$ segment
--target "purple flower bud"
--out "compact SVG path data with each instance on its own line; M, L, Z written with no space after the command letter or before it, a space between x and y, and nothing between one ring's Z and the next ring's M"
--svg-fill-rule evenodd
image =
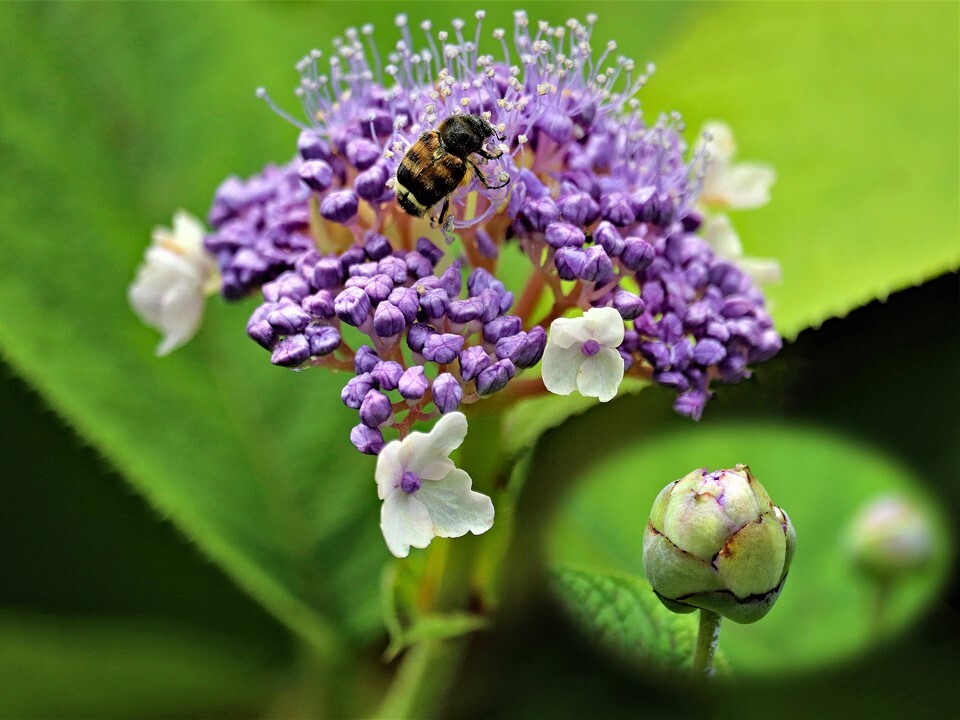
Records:
M535 327L529 332L520 332L515 335L502 338L497 342L496 353L499 358L511 360L517 368L527 368L536 365L542 357L546 344L546 333L542 327Z
M371 372L371 374L382 390L388 391L397 389L400 379L404 371L403 365L395 361L384 361L378 362Z
M355 369L358 374L369 373L376 367L380 360L373 348L368 345L361 345L355 353L354 364Z
M622 193L611 193L602 196L600 200L600 212L602 217L617 227L624 227L633 223L635 219L635 214L630 202L629 197Z
M782 348L782 340L778 333L772 328L768 328L762 332L757 342L755 347L751 350L749 358L751 362L758 363L768 360L775 356Z
M304 334L308 340L311 355L317 357L327 355L335 351L340 344L341 340L341 335L337 328L331 326L321 325L310 325L306 329Z
M706 331L707 336L717 339L720 343L726 343L730 338L730 333L725 323L718 321L707 322Z
M516 316L500 316L487 323L484 327L483 332L484 341L492 344L505 337L514 335L520 332L522 328L522 323L520 318Z
M681 393L689 388L689 382L682 372L676 371L658 371L653 374L653 379L658 383L662 385L676 390Z
M408 330L407 339L407 345L413 351L418 353L422 352L427 339L437 332L431 327L421 323L413 323Z
M678 370L686 370L693 359L694 353L693 343L689 338L684 337L675 343L672 349L672 368Z
M378 264L375 262L352 263L348 268L348 280L346 284L347 287L358 287L365 288L367 283L365 281L361 282L355 282L351 283L350 280L356 278L363 278L367 279L371 278L378 273Z
M641 296L648 310L653 313L657 313L661 310L665 297L663 286L659 282L653 281L648 281L643 284L641 290Z
M709 319L712 313L709 301L705 300L700 300L689 305L684 314L683 319L685 325L693 327L700 327Z
M326 258L318 261L315 266L313 272L313 282L315 286L321 289L331 289L340 285L343 279L343 267L338 259Z
M673 406L675 411L694 420L700 420L706 403L709 398L712 394L705 391L697 390L691 390L681 394L677 397Z
M365 237L364 248L367 257L372 261L379 261L391 254L392 248L388 239L383 235L376 233L371 233Z
M288 301L278 305L266 315L266 321L281 334L290 335L302 332L311 321L312 317L298 305Z
M366 258L366 252L362 247L355 245L349 248L340 256L340 260L344 268L348 268L357 263L362 263Z
M484 307L478 298L469 298L465 300L456 300L449 303L447 314L450 320L455 323L461 324L465 324L479 318L484 311Z
M378 390L370 390L365 396L360 406L359 411L361 422L369 427L377 427L389 421L392 417L392 410L391 403L388 397Z
M404 371L398 382L398 389L401 396L406 399L415 401L420 399L424 396L429 384L422 366L417 365L411 367Z
M645 306L642 299L638 296L632 293L621 290L617 290L614 296L613 305L625 320L632 320L640 316L644 311Z
M445 315L449 306L449 298L445 290L438 288L437 289L429 290L420 297L420 306L428 319L436 319Z
M368 169L360 173L354 181L354 189L359 197L370 202L378 201L387 192L386 183L390 176L389 172L383 163L375 163Z
M637 237L628 237L624 242L624 247L620 255L620 260L627 268L635 272L638 272L648 268L653 261L655 254L653 246L647 240Z
M364 131L372 129L375 134L379 136L389 135L393 130L393 116L385 110L373 107L361 121L361 126Z
M754 303L747 297L740 295L735 295L725 299L720 308L720 313L727 318L738 318L751 315L755 308Z
M377 455L384 448L385 444L381 431L377 428L372 428L361 423L354 427L350 433L350 439L353 445L362 453L372 455Z
M377 268L378 272L388 276L397 285L405 283L408 277L408 266L404 259L392 255L388 255L379 261Z
M734 383L745 377L749 377L750 373L747 369L747 359L742 354L732 353L728 351L728 356L718 365L720 372L722 381L726 383Z
M624 242L618 230L609 221L603 221L597 225L593 233L593 239L599 245L612 257L616 257L620 255L624 248Z
M491 365L481 372L479 374L476 379L477 392L483 396L492 394L503 388L512 379L515 374L516 370L513 362L508 359L502 359Z
M283 297L298 303L310 292L309 284L300 274L293 272L286 272L274 280L263 285L261 289L266 300L273 302L279 302Z
M386 274L378 273L370 278L369 282L364 286L364 290L374 304L382 302L386 300L392 292L394 284L390 277Z
M421 237L417 239L416 247L416 251L429 260L432 266L436 266L444 256L444 251L439 248L426 237Z
M462 288L461 264L460 261L456 261L442 273L440 280L441 286L447 291L449 298L459 298Z
M563 219L575 226L584 227L591 224L599 217L600 211L598 203L588 194L584 192L573 192L558 199L558 206Z
M428 276L433 273L433 265L426 257L417 252L411 252L405 257L407 267L409 274L416 278L420 278Z
M438 411L442 414L446 414L457 410L462 400L463 394L462 388L454 376L449 373L440 373L433 383L432 390L433 399Z
M584 252L577 249L564 247L556 251L554 262L561 280L576 280L583 269L586 259Z
M500 292L492 288L487 288L480 293L476 298L473 298L478 304L481 309L478 319L482 322L486 323L491 321L501 313L501 304L502 296Z
M374 328L377 334L382 338L392 337L400 334L406 326L406 321L401 311L394 305L388 301L384 301L379 304L376 309L374 315Z
M487 353L482 347L476 346L472 346L463 350L459 355L459 363L461 371L461 376L465 381L469 381L473 379L490 365L491 361Z
M403 287L395 287L388 299L392 303L401 311L407 324L412 323L415 319L419 310L419 298L415 289Z
M672 358L672 354L669 347L664 343L660 341L653 341L641 343L640 352L649 363L655 368L665 368L670 366Z
M298 177L311 189L318 192L322 192L326 190L331 186L333 179L333 169L326 161L318 159L308 160L301 164L298 170Z
M427 337L422 351L423 355L427 360L441 364L446 364L451 362L456 358L463 347L464 343L464 338L460 335L449 333L434 333Z
M612 261L601 246L593 246L588 248L584 252L584 264L579 274L580 279L601 285L610 282L614 277Z
M582 247L586 239L584 232L577 227L567 223L561 222L553 222L548 225L545 232L545 239L548 244L557 249L565 246L578 248Z
M697 213L691 210L687 215L682 218L682 227L685 232L694 232L702 225L702 217Z
M539 199L527 200L520 209L519 218L523 225L531 230L543 232L551 222L556 222L559 218L559 211L553 200L549 197L544 197Z
M693 359L699 364L705 366L710 366L719 363L726 355L726 350L722 343L714 339L707 337L699 340L696 345L693 352Z
M273 327L266 319L266 315L270 306L264 305L257 308L246 325L246 331L249 337L262 347L268 350L273 350L273 345L277 338L277 334Z
M568 143L572 137L573 121L569 116L557 110L547 110L539 119L535 126L548 137L557 143L562 145Z
M305 336L301 334L287 336L274 347L271 357L271 363L275 365L286 367L295 367L300 365L308 360L310 356L310 351L309 342Z
M351 287L343 290L335 299L334 306L337 316L344 322L357 327L367 318L371 310L371 303L367 294L361 288Z
M509 311L513 305L514 299L514 294L510 291L506 291L500 295L498 309L501 314Z
M491 289L499 293L505 292L505 287L503 283L497 279L488 271L483 268L476 268L470 275L467 282L468 292L469 296L479 296L484 290Z
M349 141L346 146L345 153L347 160L355 167L359 170L365 170L373 165L380 158L380 149L372 142L364 138L356 138Z
M297 145L300 156L305 160L326 160L330 158L331 152L329 145L317 132L311 129L306 129L301 132L298 138Z
M359 205L358 199L355 193L351 190L342 190L332 192L325 196L320 204L320 213L322 217L330 221L338 223L344 223L348 221L356 215Z
M365 372L350 379L341 391L341 401L348 407L355 409L359 409L368 392L376 388L376 381L370 373Z

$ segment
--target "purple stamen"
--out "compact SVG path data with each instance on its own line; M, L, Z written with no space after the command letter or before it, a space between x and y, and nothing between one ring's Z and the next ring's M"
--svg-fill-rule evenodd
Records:
M409 494L416 492L421 486L421 481L418 475L411 471L405 471L402 476L400 483L400 488L405 492Z
M592 339L586 340L581 347L582 353L587 356L592 356L598 353L600 349L600 344L596 340Z

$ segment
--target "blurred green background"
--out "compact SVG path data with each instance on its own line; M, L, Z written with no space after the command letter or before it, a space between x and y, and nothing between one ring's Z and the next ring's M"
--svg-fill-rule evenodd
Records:
M0 541L0 717L347 717L374 708L393 669L379 660L386 642L376 593L387 555L378 531L371 460L358 457L346 441L352 415L335 400L343 378L278 371L242 332L250 308L211 303L202 332L190 345L161 362L151 356L156 339L128 310L124 296L154 224L166 224L177 206L203 216L218 181L292 156L296 132L252 96L260 84L293 110L294 61L349 26L376 21L382 48L392 42L392 16L399 11L443 25L454 15L471 16L474 6L361 2L329 4L0 4L0 341L3 359ZM574 524L587 498L608 496L600 463L626 457L652 468L658 488L686 470L750 449L723 435L756 422L790 448L750 462L776 501L819 522L812 496L837 486L850 503L872 482L900 484L938 507L948 533L960 506L960 456L958 150L960 11L955 3L594 3L525 3L531 18L598 13L597 40L617 39L621 52L659 67L641 96L646 114L677 108L687 118L690 138L705 118L722 117L733 125L743 159L765 159L779 171L770 206L734 217L748 254L780 258L786 281L769 291L778 328L793 342L750 381L722 391L697 427L671 414L669 394L652 388L574 417L538 442L519 510L520 521L498 631L476 637L444 716L499 717L743 716L844 717L940 716L949 708L960 655L956 565L947 585L931 585L879 645L837 637L836 652L809 653L802 672L755 676L732 635L728 659L739 679L709 699L643 674L590 642L542 580L551 561L595 562L605 543ZM796 570L769 622L783 632L791 605L816 592ZM818 456L878 469L856 487ZM487 28L509 24L513 4L487 3ZM654 499L633 488L638 528ZM817 475L802 499L795 499L798 468ZM852 616L851 595L816 600L843 605L840 617ZM790 451L804 453L798 466L780 472Z

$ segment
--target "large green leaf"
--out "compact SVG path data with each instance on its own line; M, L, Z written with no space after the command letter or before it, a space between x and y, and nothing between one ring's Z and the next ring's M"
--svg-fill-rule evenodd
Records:
M250 172L269 157L287 156L296 132L249 98L252 84L272 78L285 84L286 59L260 67L288 27L264 21L265 8L223 6L153 7L98 12L90 6L19 5L0 8L7 39L0 50L0 64L17 71L3 73L2 167L9 181L0 201L4 239L0 253L0 346L6 358L150 499L243 587L303 636L323 647L335 642L331 621L364 633L377 626L376 582L385 553L377 532L371 461L357 456L346 437L354 418L336 401L342 378L316 373L298 375L270 367L265 354L244 338L243 326L250 307L211 306L206 327L192 345L161 361L151 355L157 338L139 324L126 305L125 291L144 248L150 223L163 221L176 203L202 211L219 177L231 171ZM214 49L196 28L226 27ZM220 107L236 108L241 97L251 108L224 116ZM183 67L193 67L196 78L184 77Z
M81 718L223 716L260 709L268 704L279 683L252 657L223 637L184 632L182 628L113 618L96 620L32 615L4 612L0 616L0 717L76 717Z
M657 59L658 71L641 95L646 108L680 110L688 124L688 137L709 117L729 121L737 137L741 158L768 161L779 173L769 207L736 214L733 218L748 255L777 257L783 267L784 282L767 290L777 327L790 338L806 327L960 265L960 174L957 121L960 110L960 68L958 64L960 12L956 3L747 3L720 4L693 19Z
M770 614L757 623L746 626L725 622L720 642L734 671L762 672L813 667L851 655L887 633L900 629L924 608L944 578L949 547L945 527L936 507L907 469L890 460L884 453L848 438L784 421L761 423L733 423L725 427L694 427L646 438L643 444L598 463L588 470L589 481L580 485L560 508L548 538L551 562L643 576L642 538L653 500L662 487L700 465L714 469L748 463L773 500L790 514L798 533L797 552L784 590ZM937 539L937 558L926 570L895 588L879 636L872 624L872 587L857 577L844 550L844 539L853 515L868 499L892 493L917 502L930 516Z

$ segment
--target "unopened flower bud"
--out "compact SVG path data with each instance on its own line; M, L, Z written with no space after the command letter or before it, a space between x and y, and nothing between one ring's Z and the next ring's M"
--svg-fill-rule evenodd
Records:
M929 520L919 508L899 497L888 496L878 498L863 507L853 520L847 537L848 552L858 570L868 576L877 580L888 582L923 568L931 559L934 549L934 540Z
M768 612L781 592L795 549L796 535L788 516L774 504L746 465L737 465L734 469L709 472L705 469L697 470L663 488L654 503L644 537L643 561L648 579L659 598L671 610L684 614L699 608L715 612L739 623L754 623Z

